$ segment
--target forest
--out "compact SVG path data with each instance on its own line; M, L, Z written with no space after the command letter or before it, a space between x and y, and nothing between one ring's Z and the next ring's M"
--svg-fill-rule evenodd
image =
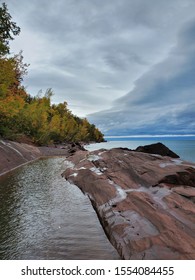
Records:
M67 106L67 102L56 104L51 104L51 98L54 93L51 88L48 88L44 94L37 94L37 96L33 96L28 93L22 83L25 75L27 75L27 69L30 66L23 62L23 57L22 52L14 55L10 55L10 41L20 34L20 29L15 22L12 21L12 18L5 3L0 6L0 137L5 139L16 140L24 139L25 137L29 138L33 142L39 145L45 145L55 143L75 142L82 141L87 142L91 141L100 142L104 141L103 134L96 128L94 124L90 124L86 118L80 118L71 113Z

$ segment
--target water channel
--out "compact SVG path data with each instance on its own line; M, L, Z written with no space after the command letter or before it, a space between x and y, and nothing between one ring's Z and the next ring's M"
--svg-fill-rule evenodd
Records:
M88 198L82 194L80 190L75 186L68 183L60 176L66 167L66 162L64 158L57 157L39 160L21 167L0 177L0 259L30 259L46 259L50 260L67 259L118 259L119 257L117 253L108 240L100 224L96 214L92 207Z

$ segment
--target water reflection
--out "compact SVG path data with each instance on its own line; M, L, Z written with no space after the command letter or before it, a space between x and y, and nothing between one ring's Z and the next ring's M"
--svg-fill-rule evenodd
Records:
M48 159L40 160L28 165L26 165L0 178L0 259L117 259L118 255L107 239L100 225L96 215L89 201L76 186L71 185L62 178L60 174L65 170L65 163L63 158L50 158Z

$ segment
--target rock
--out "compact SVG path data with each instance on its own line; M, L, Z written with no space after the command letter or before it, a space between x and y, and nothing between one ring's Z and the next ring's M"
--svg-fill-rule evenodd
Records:
M152 154L156 154L164 156L168 156L174 158L178 158L180 157L163 144L159 142L159 143L152 144L143 146L139 146L135 151L140 152L148 153Z
M70 154L74 154L76 151L81 150L85 150L85 149L80 143L76 142L75 143L71 143L70 146L69 150L68 150Z
M195 206L194 208L195 188L194 182L195 174L195 164L164 156L133 151L126 149L115 148L110 150L100 150L92 152L79 150L68 158L71 163L71 168L67 168L62 175L70 182L76 185L87 195L88 195L104 229L111 242L115 247L123 259L195 259Z
M175 185L191 185L189 186L195 187L195 175L194 168L190 167L188 168L187 168L183 171L179 171L174 174L168 175L163 178L158 182L160 183L165 183Z
M43 156L67 156L79 150L83 150L84 149L79 143L62 145L43 146L39 147L31 144L25 143L13 142L15 141L1 140L0 138L0 176L5 173L19 166L28 162L39 158ZM25 138L26 142L28 141Z
M23 164L33 160L41 156L41 153L38 147L30 145L25 143L21 143L5 140L0 140L0 175L7 172L16 167Z

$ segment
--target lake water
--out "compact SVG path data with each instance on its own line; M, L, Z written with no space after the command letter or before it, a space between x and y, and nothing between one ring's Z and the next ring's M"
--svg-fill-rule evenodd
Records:
M118 255L108 240L100 224L96 214L92 207L88 197L84 196L77 187L68 183L60 176L66 167L65 159L57 157L39 160L19 168L5 175L0 177L0 259L56 259L119 259Z
M195 162L195 139L183 138L170 138L172 137L167 138L163 137L164 138L124 138L120 137L122 138L106 138L107 142L88 145L85 148L91 151L102 148L109 149L119 147L125 147L131 149L135 149L139 146L147 145L150 144L160 142L167 146L170 149L180 156L180 158L181 158L188 161Z

